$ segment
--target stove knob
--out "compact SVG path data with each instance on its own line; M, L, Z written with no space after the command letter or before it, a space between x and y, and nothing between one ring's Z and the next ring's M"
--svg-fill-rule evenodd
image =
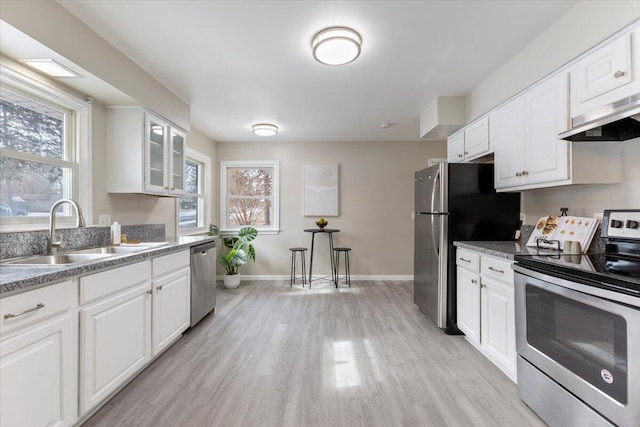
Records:
M626 223L625 227L631 229L635 229L639 228L639 226L638 221L632 220L627 220Z
M610 222L610 227L615 228L622 228L623 224L623 222L619 220L612 219Z

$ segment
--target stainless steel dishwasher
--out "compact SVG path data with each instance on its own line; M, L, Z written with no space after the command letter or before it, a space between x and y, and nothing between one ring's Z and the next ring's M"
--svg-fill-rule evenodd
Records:
M191 247L191 309L190 328L199 322L202 318L215 309L216 299L216 246L215 241Z

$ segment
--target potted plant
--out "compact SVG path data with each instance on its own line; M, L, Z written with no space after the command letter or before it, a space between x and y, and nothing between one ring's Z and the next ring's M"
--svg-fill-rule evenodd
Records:
M226 253L218 253L217 258L219 264L223 266L226 272L224 279L224 284L227 289L234 289L239 286L241 277L238 271L239 267L247 263L249 259L255 262L255 251L254 247L250 242L254 240L259 233L254 227L244 227L239 230L237 236L228 237L224 237L216 225L210 224L209 235L217 236L221 238L223 244L226 249Z

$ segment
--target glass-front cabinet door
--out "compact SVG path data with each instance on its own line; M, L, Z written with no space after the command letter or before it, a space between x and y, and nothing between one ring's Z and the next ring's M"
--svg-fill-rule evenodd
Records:
M170 186L169 192L173 194L185 194L185 134L175 128L171 128L170 132L171 138L171 153L170 157L171 165L171 175L169 184Z
M167 193L168 189L167 181L167 164L166 160L167 132L168 129L167 124L150 114L145 114L145 191L156 193Z

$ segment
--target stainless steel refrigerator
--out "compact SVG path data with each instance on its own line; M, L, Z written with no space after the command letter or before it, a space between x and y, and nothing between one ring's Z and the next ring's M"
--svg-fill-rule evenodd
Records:
M415 173L415 224L414 257L414 303L438 326L450 334L459 334L456 324L456 277L454 241L493 240L513 240L519 223L520 193L495 193L493 164L449 164L441 163Z

